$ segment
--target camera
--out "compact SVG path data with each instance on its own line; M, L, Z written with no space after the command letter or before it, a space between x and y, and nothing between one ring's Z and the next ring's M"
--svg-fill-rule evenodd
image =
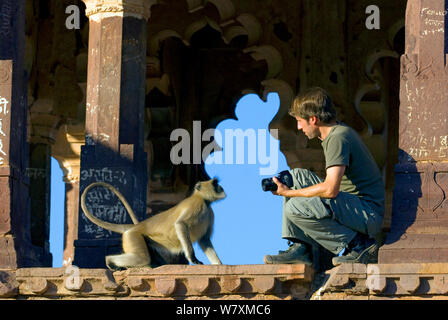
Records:
M287 170L280 172L276 177L279 181L280 182L290 188L293 186L293 180L292 176L288 170ZM261 181L263 191L275 191L277 190L277 186L273 180L272 178L266 178Z

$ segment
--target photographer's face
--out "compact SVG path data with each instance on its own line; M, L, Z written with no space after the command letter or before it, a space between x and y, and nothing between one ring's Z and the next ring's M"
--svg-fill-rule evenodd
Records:
M310 140L314 138L319 136L319 131L317 125L316 127L317 118L315 117L310 117L309 121L302 118L296 116L297 123L297 127L299 131L302 130L303 132Z

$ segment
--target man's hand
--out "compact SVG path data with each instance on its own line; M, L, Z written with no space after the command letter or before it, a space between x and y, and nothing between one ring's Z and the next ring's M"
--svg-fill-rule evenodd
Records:
M287 186L283 184L275 177L272 178L274 182L277 186L277 190L275 191L270 191L275 195L284 196L286 191L290 190Z
M285 185L281 183L274 176L273 179L274 183L276 183L277 187L277 191L271 191L274 195L278 195L288 197L312 197L316 196L324 198L336 198L338 194L342 178L345 172L346 166L342 165L338 165L327 168L327 175L325 181L311 186L300 189L290 189Z

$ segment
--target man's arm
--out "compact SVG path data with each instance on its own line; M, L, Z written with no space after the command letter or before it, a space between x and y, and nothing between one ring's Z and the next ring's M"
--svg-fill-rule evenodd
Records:
M305 188L296 190L292 190L280 182L274 176L273 180L277 185L277 191L272 191L273 194L282 196L291 197L311 197L318 196L324 198L334 198L338 195L341 181L343 176L345 172L346 166L342 165L327 167L326 174L326 178L324 182Z

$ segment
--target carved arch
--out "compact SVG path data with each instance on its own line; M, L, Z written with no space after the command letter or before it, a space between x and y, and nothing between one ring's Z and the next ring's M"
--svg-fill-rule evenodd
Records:
M206 5L209 3L215 6L220 16L221 22L224 22L229 20L234 17L235 13L235 7L232 1L233 0L204 0L204 5Z
M171 37L175 37L180 39L188 46L193 35L204 27L208 26L221 33L223 41L228 44L234 39L239 36L247 36L246 48L242 52L248 53L257 61L264 60L268 66L268 72L265 79L275 78L281 73L283 66L282 56L276 48L270 45L258 44L262 34L262 28L261 24L256 17L250 14L244 13L237 16L235 11L235 7L232 0L186 0L189 14L198 15L200 10L203 10L206 4L213 5L217 9L220 15L220 21L216 21L209 17L204 13L202 17L179 28L173 29L167 28L163 29L150 38L148 48L149 56L157 58L160 47L163 41Z

